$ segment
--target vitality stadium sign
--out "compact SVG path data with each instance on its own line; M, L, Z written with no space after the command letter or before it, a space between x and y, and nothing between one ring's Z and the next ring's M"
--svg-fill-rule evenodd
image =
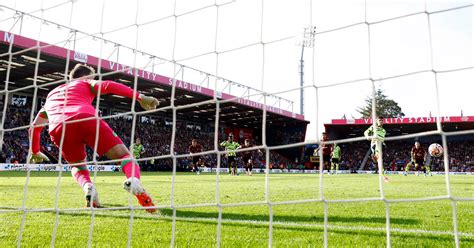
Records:
M398 117L396 118L384 118L384 124L416 124L437 123L438 117ZM372 119L333 119L331 124L340 125L345 125L349 124L360 125L372 124ZM447 116L445 117L439 117L441 123L449 123L470 122L474 122L474 116Z

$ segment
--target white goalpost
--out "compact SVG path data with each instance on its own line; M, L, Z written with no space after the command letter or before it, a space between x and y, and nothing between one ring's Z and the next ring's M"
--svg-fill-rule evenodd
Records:
M156 209L172 209L171 216L150 216L171 220L171 234L170 247L180 246L176 239L177 223L187 218L178 216L177 210L198 207L217 207L215 246L222 246L222 225L226 223L249 224L242 220L229 220L223 217L225 208L244 206L267 206L269 219L265 221L257 220L253 223L268 225L268 247L273 247L274 227L306 225L323 229L324 248L329 246L330 232L336 230L352 230L385 232L386 241L383 245L390 247L394 244L392 233L427 233L435 235L451 235L456 247L461 247L461 237L474 237L472 233L459 231L457 214L459 202L473 202L474 198L461 198L452 193L447 137L474 134L474 130L450 132L443 131L441 118L437 118L436 130L398 136L387 136L386 141L393 141L439 134L442 141L446 191L430 197L399 199L386 197L383 178L383 158L378 161L378 188L381 195L371 198L331 199L325 196L325 182L323 162L319 161L318 185L319 197L273 202L271 196L270 184L271 180L270 165L273 152L282 149L321 143L322 95L325 90L354 85L370 86L371 96L375 99L377 83L422 74L430 74L435 92L436 116L442 115L438 77L448 74L474 70L473 66L463 66L447 69L438 69L434 63L432 25L432 16L473 8L473 3L445 7L433 10L426 5L417 11L375 20L368 19L368 1L362 2L364 16L354 22L314 31L314 46L318 47L318 37L330 34L338 35L345 30L356 28L363 31L365 57L360 63L366 63L367 73L361 77L337 81L318 81L318 54L315 47L305 57L310 58L309 83L302 85L297 82L271 85L277 76L272 75L277 63L289 49L295 50L294 43L299 37L288 32L272 33L276 28L273 19L286 19L284 14L267 1L261 0L258 4L235 0L183 4L178 0L162 3L139 0L133 3L102 0L92 4L84 0L51 3L42 0L40 5L26 7L20 4L0 3L0 41L2 45L0 73L5 73L0 91L2 102L0 128L0 151L9 144L5 140L29 129L41 105L37 95L68 81L71 63L84 63L96 67L96 79L122 74L133 77L133 81L121 81L135 90L153 94L161 93L157 89L139 84L140 80L155 82L157 88L170 87L170 95L159 100L168 103L153 110L140 110L133 100L125 113L111 112L101 116L99 110L113 107L99 96L94 107L98 110L94 119L130 118L131 126L128 138L132 144L139 130L136 123L148 115L167 113L171 122L171 134L169 142L169 153L134 159L138 162L152 160L171 160L172 169L169 204L158 203ZM220 195L222 159L228 152L218 149L222 132L222 109L229 104L243 104L261 110L261 131L259 145L241 151L263 150L265 155L264 180L264 201L226 203ZM176 198L176 177L180 160L190 156L176 152L177 135L182 129L179 123L183 110L197 109L210 104L215 106L214 118L205 119L214 127L212 149L195 155L216 155L215 201L182 205ZM375 45L373 30L376 25L396 22L411 17L425 18L426 43L429 53L429 68L387 75L375 71ZM391 223L391 208L400 203L415 203L429 201L450 201L452 213L452 231L413 230L393 227ZM61 180L73 165L66 164L59 151L58 162L48 165L52 171L59 171L54 192L54 208L27 208L31 171L40 167L25 162L27 158L20 158L19 169L26 170L26 180L23 188L21 206L0 206L0 215L13 212L22 214L16 246L28 245L23 242L23 232L28 221L27 213L54 212L54 227L50 245L54 247L60 226L59 221L61 213L72 213L86 210L82 208L60 208ZM344 226L331 224L329 204L361 203L377 202L385 205L385 228ZM302 120L306 117L314 127L306 141L277 145L268 145L267 118L269 113ZM324 207L322 224L309 224L287 223L274 219L274 208L279 206L320 202ZM87 247L93 247L96 216L105 215L116 210L130 210L130 214L119 214L115 216L128 217L127 247L132 246L135 218L146 208L135 206L131 193L127 206L86 209L91 213ZM9 109L14 97L24 91L32 98L28 124L12 127L9 123ZM315 3L310 0L303 3L286 2L287 6L294 4L300 7L298 25L312 27L316 25ZM122 162L122 160L102 160L97 156L98 136L93 153L86 163L93 173L93 180L95 184L99 168ZM42 58L44 53L59 60L47 62L63 70L56 78L44 78L44 74L54 74L44 66ZM18 73L31 73L30 85L20 86L14 80ZM305 117L298 113L297 100L301 90L305 90ZM232 13L244 18L247 14L257 18L259 23L248 24L243 18L232 22ZM190 103L183 103L182 99L193 99L185 92L193 92L206 96L206 100L196 99ZM342 144L367 140L362 136L335 141ZM201 21L200 30L193 30L185 25ZM372 122L375 128L376 101L372 101ZM34 71L21 71L27 63L34 66ZM298 81L296 58L294 68L284 68L293 71ZM88 10L92 21L81 20ZM115 5L126 5L127 17L122 10ZM258 39L235 38L248 35ZM239 21L243 24L245 30L239 30ZM37 57L26 56L33 51ZM249 75L242 75L242 70L247 70ZM257 8L249 10L249 4ZM66 61L62 66L59 59ZM23 57L23 62L16 59ZM105 167L112 170L116 167Z

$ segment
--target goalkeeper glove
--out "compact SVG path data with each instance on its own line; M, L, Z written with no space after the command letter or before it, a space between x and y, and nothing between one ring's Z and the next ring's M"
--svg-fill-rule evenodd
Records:
M31 153L28 159L28 163L32 164L33 163L41 163L45 161L48 162L50 161L48 157L43 153L41 152L39 152L35 154Z
M140 94L140 100L138 100L139 103L143 109L148 110L156 109L159 105L159 101L155 98L154 97L146 96L142 94Z

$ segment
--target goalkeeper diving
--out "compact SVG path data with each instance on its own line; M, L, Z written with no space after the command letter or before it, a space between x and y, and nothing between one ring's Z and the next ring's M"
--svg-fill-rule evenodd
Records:
M143 95L124 85L111 81L102 81L94 80L95 71L92 67L82 64L77 64L70 73L68 81L52 90L47 96L44 107L40 110L30 128L30 149L28 163L39 163L50 160L40 150L41 130L48 124L50 138L59 149L63 157L71 166L71 173L74 179L84 189L87 207L101 207L97 191L90 178L90 173L86 166L86 145L94 150L96 140L96 151L100 156L104 155L113 160L120 160L119 165L127 178L123 184L124 189L135 195L140 205L147 208L147 212L155 212L153 200L150 195L143 187L140 180L140 168L123 142L104 120L96 116L96 110L92 104L93 100L100 95L112 94L134 99L146 110L156 109L159 103L156 98Z

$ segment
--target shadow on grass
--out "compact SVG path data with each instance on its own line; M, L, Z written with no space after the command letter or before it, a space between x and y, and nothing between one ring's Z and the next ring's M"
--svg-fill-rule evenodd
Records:
M333 216L329 216L329 222L333 223L337 222L337 223L380 224L385 225L386 219L382 217L361 217ZM304 216L282 215L276 214L273 217L273 221L278 222L306 223L315 224L322 224L324 220L324 215ZM179 218L197 219L215 221L218 217L218 211L207 212L184 210L176 210L176 216ZM269 220L269 216L264 214L250 214L222 213L222 219L233 221L262 221L264 222ZM417 219L402 218L391 218L390 221L393 224L415 225L419 223ZM173 209L160 209L161 217L172 218L173 214ZM128 218L130 216L110 214L112 215L101 214L105 212L98 210L99 216L119 218ZM137 215L133 218L142 219L157 219L156 215L145 216L143 215ZM61 215L90 215L89 212L72 213L70 212L62 212ZM128 207L124 205L112 204L108 204L103 207Z
M309 223L313 222L319 223L323 223L324 219L324 215L301 216L273 214L273 221L278 222L302 222ZM387 219L380 217L359 217L333 216L329 215L329 222L362 223L376 223L385 224ZM223 213L222 216L223 219L243 221L269 221L269 215L261 214L245 214L227 213ZM188 218L217 218L217 212L212 213L196 211L182 210L177 210L176 213L177 217ZM403 224L414 225L419 223L419 221L415 219L401 218L391 218L390 221L394 224ZM173 213L171 209L164 209L161 211L163 215L171 217Z

